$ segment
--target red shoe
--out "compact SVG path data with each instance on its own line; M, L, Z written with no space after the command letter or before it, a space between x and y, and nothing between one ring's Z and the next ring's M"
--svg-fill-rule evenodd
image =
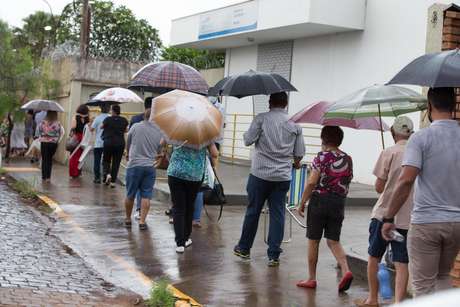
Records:
M317 283L316 280L301 280L303 281L299 281L296 285L298 286L296 287L301 287L305 288L314 289L317 287Z
M339 284L338 291L341 292L347 291L350 287L353 280L353 274L349 271L344 275Z

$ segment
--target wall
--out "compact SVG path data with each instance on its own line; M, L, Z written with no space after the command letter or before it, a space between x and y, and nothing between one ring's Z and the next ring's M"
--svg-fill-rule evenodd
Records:
M367 0L365 31L355 32L294 40L291 82L298 88L299 92L291 94L289 113L293 114L310 103L320 100L335 100L358 89L377 83L385 83L405 65L414 58L425 53L427 18L428 9L435 1L431 0L403 1L395 0ZM355 163L355 180L364 183L373 183L374 179L371 173L375 162L381 150L379 134L374 132L345 129L345 140L342 148L353 156ZM230 62L226 75L242 72L254 67L256 46L232 49L227 52ZM228 99L227 112L250 113L248 100L238 104L232 99ZM419 122L419 114L410 114L417 126ZM385 140L388 145L392 144L391 136L387 133ZM394 119L385 119L390 125ZM414 87L415 90L421 91L421 87ZM452 1L436 1L447 3Z
M213 86L219 81L224 78L224 76L225 68L213 68L215 69L211 69L201 70L200 72L203 77L206 81L210 87Z

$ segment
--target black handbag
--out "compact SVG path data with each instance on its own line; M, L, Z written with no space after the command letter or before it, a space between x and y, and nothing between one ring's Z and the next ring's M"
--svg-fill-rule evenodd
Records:
M223 209L224 204L226 204L226 199L223 187L216 173L215 175L215 183L213 189L204 190L203 192L204 204L205 205L220 205L220 210L219 215L217 221L221 220ZM205 211L209 218L210 218L208 213L205 206ZM215 169L214 172L215 174Z

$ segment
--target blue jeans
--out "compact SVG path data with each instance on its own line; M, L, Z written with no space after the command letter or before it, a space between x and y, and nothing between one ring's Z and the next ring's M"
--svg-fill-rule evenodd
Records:
M203 207L204 200L203 199L203 192L199 192L196 197L194 206L193 221L200 221Z
M135 199L136 195L139 194L141 198L146 199L151 199L153 196L153 188L155 181L156 174L154 166L136 166L127 168L126 173L126 180L127 198L131 199Z
M96 180L100 180L101 178L101 164L103 152L103 148L94 148L93 152L94 156L94 162L93 166L94 178Z
M280 247L284 235L285 213L285 207L286 195L289 189L290 181L273 182L261 179L250 174L247 185L247 190L249 203L245 215L241 237L238 246L242 251L249 252L252 247L258 228L258 224L261 212L266 201L268 202L270 218L268 240L268 246L267 254L270 259L278 259L282 251Z

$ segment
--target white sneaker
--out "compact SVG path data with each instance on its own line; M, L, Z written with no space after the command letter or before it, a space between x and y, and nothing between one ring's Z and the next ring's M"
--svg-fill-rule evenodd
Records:
M176 253L184 253L185 251L185 247L183 246L177 246L176 249Z
M134 216L135 220L140 220L140 210L136 210L135 215Z
M106 180L105 178L105 183L106 185L110 185L111 183L111 175L107 175Z
M192 241L190 238L185 242L185 247L187 247L191 246L193 242Z

